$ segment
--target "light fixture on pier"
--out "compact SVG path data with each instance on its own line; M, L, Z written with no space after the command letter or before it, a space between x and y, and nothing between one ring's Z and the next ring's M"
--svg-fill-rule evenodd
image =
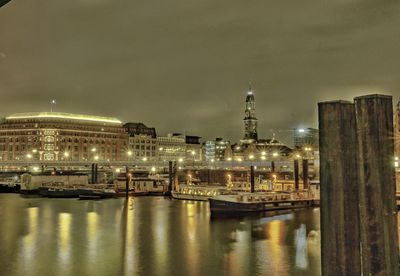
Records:
M272 157L277 157L279 154L276 152L275 151L272 155L274 156Z

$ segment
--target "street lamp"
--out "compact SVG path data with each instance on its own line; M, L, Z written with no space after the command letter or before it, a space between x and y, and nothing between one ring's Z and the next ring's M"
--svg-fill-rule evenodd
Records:
M275 151L272 155L274 156L272 157L277 157L279 154L276 152Z
M29 153L25 156L29 159L33 158L32 157L32 154Z
M99 160L99 156L97 155L95 156L94 157L94 158L96 161Z

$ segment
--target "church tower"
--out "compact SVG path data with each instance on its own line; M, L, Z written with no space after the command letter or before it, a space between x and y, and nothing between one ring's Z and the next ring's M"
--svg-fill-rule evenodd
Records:
M251 142L257 141L258 137L257 130L257 119L255 116L255 100L251 85L249 85L249 88L247 92L246 101L246 105L244 122L245 132L244 140Z

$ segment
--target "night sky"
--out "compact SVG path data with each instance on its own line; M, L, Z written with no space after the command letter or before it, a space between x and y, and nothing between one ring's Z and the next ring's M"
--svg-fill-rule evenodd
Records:
M224 137L235 140L243 137L244 102L249 80L253 84L259 122L259 137L269 138L274 128L278 138L291 135L289 129L317 125L317 101L350 98L357 95L369 93L392 94L397 102L400 88L400 3L396 1L346 0L275 1L257 0L141 0L36 0L32 1L14 0L0 8L0 117L14 112L48 111L50 99L57 99L56 111L118 117L124 121L140 121L157 129L158 133L179 132L201 136L205 138Z

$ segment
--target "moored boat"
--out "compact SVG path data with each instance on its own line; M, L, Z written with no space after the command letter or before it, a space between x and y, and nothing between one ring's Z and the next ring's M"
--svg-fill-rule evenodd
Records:
M17 178L11 177L13 178L5 178L0 180L0 193L15 193L19 192L20 188L20 183Z
M176 199L206 201L210 198L220 195L226 194L230 194L231 192L227 190L228 189L224 186L216 186L196 185L179 185L179 186L176 191L172 191L172 197Z
M243 193L239 193L232 195L220 195L209 199L210 209L211 213L231 213L231 214L243 212L257 212L279 210L303 208L315 206L319 205L319 201L314 197L313 193L306 191L302 191L300 192L273 192Z
M78 189L78 195L80 199L95 199L110 198L117 197L117 193L115 188L114 185L100 184L91 184L86 187Z

